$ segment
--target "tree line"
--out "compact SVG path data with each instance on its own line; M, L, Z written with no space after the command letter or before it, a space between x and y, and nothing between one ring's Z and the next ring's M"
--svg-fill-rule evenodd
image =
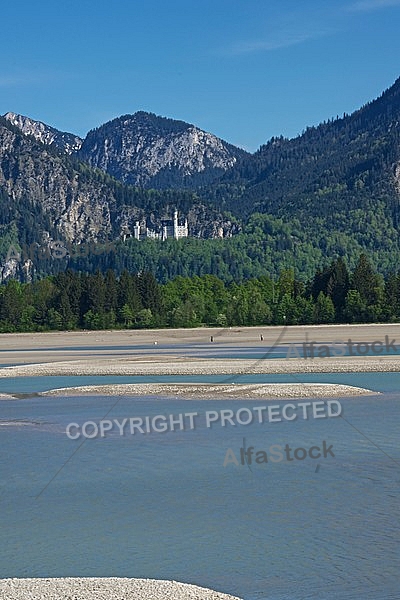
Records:
M296 324L388 322L400 320L400 272L391 274L385 279L375 271L367 256L362 254L355 268L351 273L342 258L336 259L327 267L318 271L310 281L305 284L295 278L293 269L283 269L276 280L266 275L237 283L225 283L217 277L209 274L190 277L179 276L164 284L159 283L151 272L131 273L125 269L118 278L111 268L104 275L99 271L93 274L75 272L71 270L28 283L11 280L0 286L0 332L23 332L74 329L142 328L216 326L244 326Z

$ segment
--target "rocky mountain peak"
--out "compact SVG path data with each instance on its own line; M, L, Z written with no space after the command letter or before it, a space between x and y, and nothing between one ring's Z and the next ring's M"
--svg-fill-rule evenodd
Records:
M239 158L245 156L246 152L195 126L185 122L157 116L154 114L141 111L131 115L124 115L105 124L89 132L84 141L78 155L84 161L107 172L126 183L142 187L166 188L171 187L194 187L200 185L206 185L234 166Z
M39 142L49 145L53 145L67 154L72 154L80 149L83 140L74 134L60 131L39 121L34 120L22 115L13 112L9 112L4 115L4 118L19 129L20 129L23 134L32 136Z

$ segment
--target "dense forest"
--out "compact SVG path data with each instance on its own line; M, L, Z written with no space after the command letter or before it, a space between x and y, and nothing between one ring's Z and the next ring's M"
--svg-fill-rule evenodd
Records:
M386 202L388 214L396 218L399 202L395 170L400 158L400 78L378 98L351 114L329 120L317 126L307 127L303 134L295 138L274 137L254 154L245 157L221 178L218 186L210 187L207 192L219 206L247 216L256 211L270 213L280 217L285 215L299 218L303 215L319 217L330 227L345 224L337 220L337 214L358 209L370 210L376 202Z
M179 240L169 239L164 242L153 240L138 241L131 239L99 243L73 244L62 242L61 247L65 249L60 252L39 242L17 244L11 228L0 244L0 251L6 256L11 244L12 251L8 257L19 256L15 277L22 281L41 279L49 274L55 275L68 269L93 273L99 270L104 273L111 268L119 276L125 269L131 272L146 271L152 272L158 282L165 283L178 276L191 277L209 274L217 277L227 284L234 282L241 283L250 278L259 278L267 273L276 279L282 270L293 268L296 277L304 282L313 277L314 273L323 267L328 257L332 260L345 257L350 270L355 268L358 258L364 251L364 246L357 237L335 232L330 233L318 230L316 222L313 241L295 218L290 222L267 215L254 214L239 235L223 239L207 239L187 238ZM375 233L370 238L373 249L369 248L368 256L377 271L386 276L392 271L394 264L400 264L400 249L395 241L398 233L387 228L385 234L378 228L385 222L377 209L373 223ZM26 260L33 260L29 271L23 268ZM360 227L362 227L362 218L360 214ZM319 248L315 243L319 239Z
M0 332L11 332L83 329L180 327L248 325L297 324L392 321L400 320L400 273L392 273L384 280L375 270L364 253L351 273L340 257L316 274L306 283L296 280L293 269L284 269L275 280L267 275L248 279L242 283L225 283L214 275L187 277L179 276L161 285L150 272L129 272L125 269L118 278L110 268L104 275L99 271L89 274L72 270L29 283L10 280L0 288Z

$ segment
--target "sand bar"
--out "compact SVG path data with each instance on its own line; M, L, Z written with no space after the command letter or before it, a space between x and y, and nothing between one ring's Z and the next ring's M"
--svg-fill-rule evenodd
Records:
M111 600L164 600L168 598L175 600L240 600L233 596L196 586L167 580L118 578L68 578L40 579L36 578L24 579L8 579L0 580L0 598L10 600Z
M337 373L368 372L400 372L400 356L370 357L323 358L307 359L265 359L252 360L236 359L218 359L184 358L176 356L154 356L143 358L138 357L130 358L107 359L95 357L91 359L22 365L0 368L0 377L57 376L91 375L96 376L151 376L174 375L210 375L233 376L243 374Z
M342 397L368 395L377 395L378 393L366 389L345 385L313 383L311 384L297 383L295 384L240 384L236 385L230 384L226 385L218 384L127 384L84 386L55 389L44 392L38 395L67 396L98 395L123 396L160 396L184 399L237 400L251 399L256 400L266 400L296 398L319 398L340 396Z

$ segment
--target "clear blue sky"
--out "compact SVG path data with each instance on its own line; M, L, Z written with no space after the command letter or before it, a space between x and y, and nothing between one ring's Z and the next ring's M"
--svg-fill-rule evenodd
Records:
M16 0L3 4L1 11L0 113L14 111L83 136L89 130L116 116L142 110L190 122L252 152L274 135L296 136L307 126L355 109L378 95L400 75L400 0L201 0L142 0L115 0L111 2L84 0Z

